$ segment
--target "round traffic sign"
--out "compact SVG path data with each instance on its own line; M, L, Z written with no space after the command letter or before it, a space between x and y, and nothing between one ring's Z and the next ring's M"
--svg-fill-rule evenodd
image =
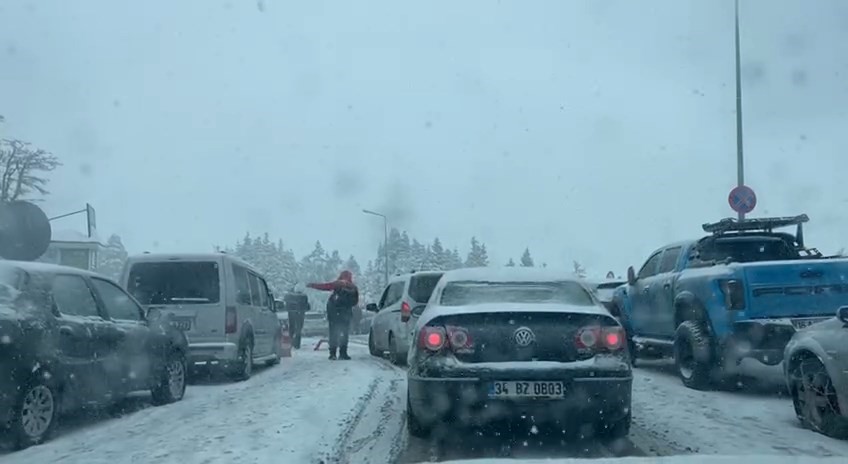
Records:
M730 206L735 212L745 214L753 211L757 203L757 198L755 193L749 186L741 185L732 189L728 197L728 201Z

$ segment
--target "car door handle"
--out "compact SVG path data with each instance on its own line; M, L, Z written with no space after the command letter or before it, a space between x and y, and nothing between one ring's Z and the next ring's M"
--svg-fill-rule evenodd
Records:
M60 335L66 337L72 337L74 334L73 330L69 327L65 326L61 327L60 326L59 333Z
M665 283L663 286L664 289L669 289L671 288L671 284L669 283Z
M642 292L646 294L649 293L650 289L650 288L651 287L647 286L643 288Z

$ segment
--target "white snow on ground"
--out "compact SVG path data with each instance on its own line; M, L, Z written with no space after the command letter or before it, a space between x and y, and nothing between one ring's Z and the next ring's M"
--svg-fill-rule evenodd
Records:
M791 399L785 395L778 395L780 376L772 376L773 387L757 393L748 391L698 391L685 388L666 361L646 363L651 366L634 369L633 407L634 433L630 435L634 442L643 437L635 436L643 431L651 436L644 441L662 443L678 453L688 453L704 455L771 455L816 457L841 456L841 462L845 462L848 455L848 441L836 440L801 427L795 415ZM768 461L775 464L779 462L799 462L798 461ZM769 374L764 369L760 373L761 377ZM746 457L745 464L754 464ZM817 458L814 462L826 462Z
M623 464L738 464L744 461L745 464L839 464L845 463L845 457L820 458L812 457L778 456L674 456L672 457L638 457L616 458L602 458L587 460L583 459L521 460L522 463L571 464ZM482 459L470 461L445 461L444 464L472 463L477 464L514 464L516 460L502 459Z
M245 382L190 385L182 402L160 407L148 407L115 419L100 420L86 426L64 431L48 443L25 450L0 456L2 464L63 463L110 464L133 463L179 463L183 464L246 463L311 463L319 462L386 463L396 458L403 443L400 435L404 407L399 392L405 392L405 379L402 373L369 356L366 349L358 344L351 347L352 361L328 362L326 347L315 353L307 343L315 340L305 340L303 351L294 351L294 358L284 358L280 366L257 370L253 378Z

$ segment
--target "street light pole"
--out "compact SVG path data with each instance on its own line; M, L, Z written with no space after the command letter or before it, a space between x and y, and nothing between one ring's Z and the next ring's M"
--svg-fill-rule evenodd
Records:
M744 186L744 164L743 141L742 112L742 98L741 71L739 19L739 0L735 0L735 63L736 85L736 121L737 143L737 186ZM745 219L745 212L738 212L738 219L741 221Z
M362 212L366 214L377 216L382 218L384 223L384 261L385 283L386 287L388 285L389 277L388 252L388 234L387 217L383 214L369 210L363 208Z

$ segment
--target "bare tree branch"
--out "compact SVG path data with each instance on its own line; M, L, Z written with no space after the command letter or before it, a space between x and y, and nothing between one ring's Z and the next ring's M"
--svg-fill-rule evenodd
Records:
M44 195L49 193L46 187L48 180L45 175L61 165L57 157L51 153L44 150L34 148L28 143L13 139L1 139L0 144L0 194L0 201L15 201L33 193Z

